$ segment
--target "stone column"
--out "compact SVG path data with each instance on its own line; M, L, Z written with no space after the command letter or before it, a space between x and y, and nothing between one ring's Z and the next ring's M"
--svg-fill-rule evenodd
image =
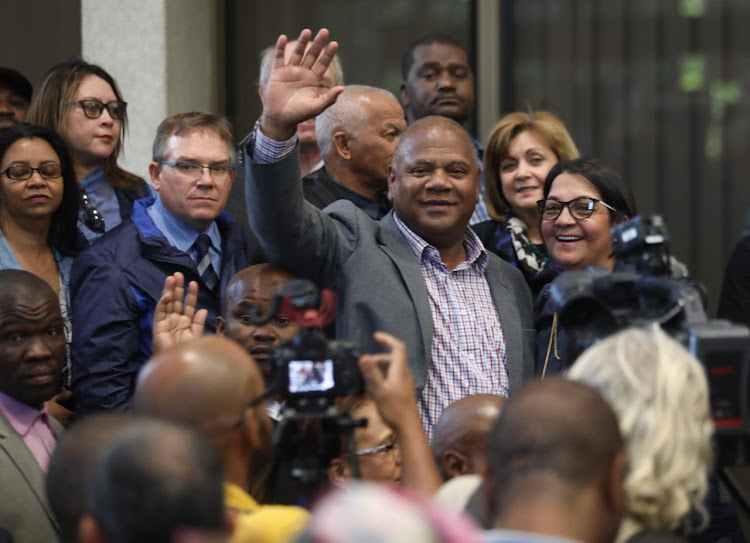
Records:
M81 0L81 20L82 54L86 60L100 65L114 77L128 106L129 128L126 135L121 166L148 179L147 166L151 159L151 148L156 128L163 118L173 113L195 110L217 112L221 106L218 91L220 16L219 2L194 0Z

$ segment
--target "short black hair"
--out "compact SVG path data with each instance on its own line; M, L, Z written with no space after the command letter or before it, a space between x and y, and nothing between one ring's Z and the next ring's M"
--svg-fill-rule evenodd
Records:
M62 170L63 186L62 202L52 216L47 241L51 248L66 256L75 256L79 251L81 244L78 227L79 199L79 189L72 161L67 147L55 130L42 126L22 123L0 130L0 162L1 164L8 149L17 141L24 138L28 139L37 138L44 140L52 147L59 159Z
M78 527L80 519L86 511L85 507L87 488L97 461L112 443L126 430L145 418L130 414L114 413L107 413L94 415L75 423L72 428L61 437L50 460L45 481L46 492L51 508L60 527L62 542L67 543L75 543L78 539Z
M407 80L409 73L414 62L414 52L417 47L429 45L436 43L450 45L462 50L462 51L466 52L465 48L454 38L446 34L431 34L424 36L411 43L403 55L401 65L403 82Z
M591 183L598 191L602 201L615 208L615 219L620 219L624 217L631 218L637 215L635 201L630 187L615 169L594 158L588 157L582 157L577 159L558 162L549 172L545 180L543 191L544 199L548 197L554 180L563 173L567 173L581 175Z
M95 467L87 493L87 508L100 527L106 539L112 543L160 543L170 540L175 530L185 527L214 531L224 529L223 473L218 452L194 431L188 428L154 420L141 423L123 433L106 451Z

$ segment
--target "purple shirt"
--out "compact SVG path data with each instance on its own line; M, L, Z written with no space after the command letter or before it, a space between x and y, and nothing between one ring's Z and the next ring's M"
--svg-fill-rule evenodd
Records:
M16 400L0 391L0 410L15 430L20 436L42 469L46 473L49 461L56 444L56 439L49 425L49 417L45 403L41 409L34 408Z

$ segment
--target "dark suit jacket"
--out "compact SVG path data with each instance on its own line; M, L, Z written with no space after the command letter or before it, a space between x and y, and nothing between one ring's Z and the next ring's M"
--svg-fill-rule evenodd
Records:
M59 528L47 500L45 490L45 475L31 452L4 415L0 411L0 487L3 497L0 501L0 525L12 534L14 543L25 543L54 542L59 540ZM50 425L56 438L63 434L62 426L50 416Z
M299 175L298 157L293 153L280 162L260 165L245 156L248 210L249 220L270 262L299 277L308 278L320 286L334 288L339 296L336 337L355 342L364 353L383 350L371 338L374 331L383 330L403 340L407 345L410 365L418 391L424 387L431 353L433 322L428 295L419 262L395 222L392 212L379 222L372 220L348 201L338 201L321 211L304 200ZM504 332L508 357L508 371L511 391L533 375L535 330L533 326L531 297L521 272L490 253L486 276Z

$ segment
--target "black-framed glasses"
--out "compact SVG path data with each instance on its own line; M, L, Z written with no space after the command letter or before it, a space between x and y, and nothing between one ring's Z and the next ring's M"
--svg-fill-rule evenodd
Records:
M561 214L563 209L567 207L572 217L578 220L587 219L593 214L597 203L599 203L611 211L616 212L617 210L608 204L601 200L589 197L580 197L569 201L562 201L552 198L543 199L537 202L539 213L543 220L556 220Z
M398 448L398 442L399 441L395 440L391 443L382 445L353 452L353 455L358 457L360 456L373 455L378 454L384 452L388 452Z
M220 182L228 180L231 174L235 171L234 167L227 165L204 165L190 162L158 161L159 164L168 166L172 168L181 176L190 181L196 181L201 177L204 169L208 169L209 173L214 181Z
M24 181L29 179L33 176L33 172L37 172L44 179L54 179L62 177L62 169L61 165L53 162L48 162L34 168L27 164L12 164L5 169L0 174L5 174L10 180Z
M105 233L105 223L101 214L94 206L90 200L87 193L82 189L80 189L80 201L81 205L80 216L85 225L92 231L98 233Z
M77 100L72 103L81 107L86 117L90 119L98 119L102 114L104 109L106 108L111 118L118 121L123 119L126 113L127 103L122 101L112 101L105 103L95 99L86 99L84 100Z

